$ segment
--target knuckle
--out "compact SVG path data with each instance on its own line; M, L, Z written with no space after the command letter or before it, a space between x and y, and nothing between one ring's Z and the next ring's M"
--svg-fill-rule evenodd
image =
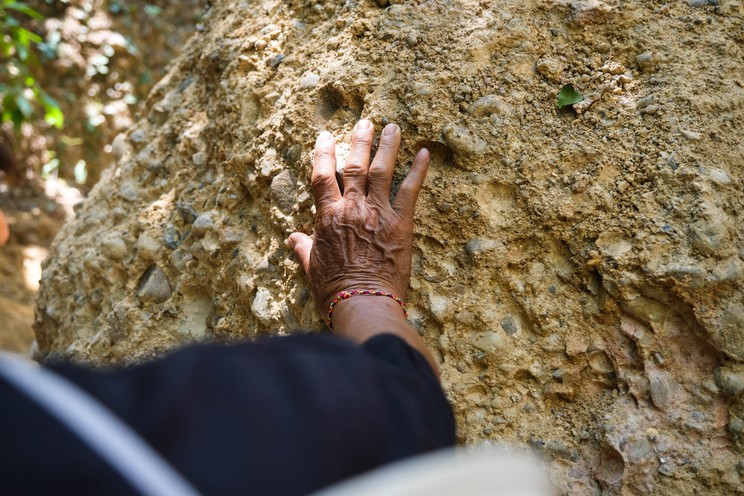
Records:
M384 154L394 154L396 146L396 142L394 141L393 137L386 137L379 142L378 149L378 153L382 152Z
M376 166L373 164L369 169L368 173L370 180L379 181L386 180L389 176L388 172L384 167L380 166Z
M352 138L352 142L355 144L367 146L371 146L373 141L373 135L366 131L357 131Z
M361 175L366 171L363 165L360 160L354 159L349 159L345 165L344 170L344 175L349 176Z
M311 179L311 187L315 190L321 190L332 186L335 179L330 176L322 175L314 175Z
M331 147L316 147L314 151L314 159L317 160L329 159L333 157L334 151Z

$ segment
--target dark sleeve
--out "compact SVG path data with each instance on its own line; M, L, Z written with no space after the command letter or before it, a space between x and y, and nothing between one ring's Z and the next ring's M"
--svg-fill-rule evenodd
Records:
M230 346L205 345L184 349L163 360L125 370L103 373L67 365L55 367L56 371L83 387L127 422L205 494L258 494L285 495L304 494L397 459L455 444L453 413L433 372L421 354L393 335L380 335L359 346L334 337L314 335L301 335Z

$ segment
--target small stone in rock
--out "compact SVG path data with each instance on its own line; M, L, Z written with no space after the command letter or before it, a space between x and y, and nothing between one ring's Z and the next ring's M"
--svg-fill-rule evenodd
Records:
M189 205L180 202L176 204L176 209L179 214L185 223L190 224L196 219L197 215L196 211Z
M137 252L137 256L147 260L153 260L157 255L160 249L160 244L152 237L146 233L141 233L136 244Z
M204 152L198 152L192 155L192 161L195 165L199 166L204 165L207 161L207 154Z
M493 251L503 247L503 242L498 240L488 239L482 239L476 238L469 241L466 245L465 249L466 253L472 256L482 253L482 252Z
M277 68L282 62L285 58L285 55L281 54L279 54L272 57L266 62L267 66L273 68Z
M144 132L142 130L138 129L131 133L130 137L131 141L135 143L139 143L145 140L146 137Z
M717 374L718 383L722 390L729 396L733 397L744 391L744 375L728 369L720 369Z
M158 266L152 266L143 278L143 281L138 292L138 296L141 301L146 302L161 303L169 299L172 293L170 283L165 273Z
M127 253L127 246L125 242L121 237L117 236L112 236L105 239L102 244L102 249L105 254L114 259L120 259L124 257Z
M269 290L265 288L258 288L251 306L251 311L256 318L263 324L267 326L271 324L273 316L270 307L271 294Z
M513 335L519 331L518 324L514 318L511 314L507 314L501 321L501 326L504 331L509 335Z
M290 170L285 169L273 178L271 184L271 194L272 198L280 210L285 213L290 213L295 205L296 199L296 178Z
M202 214L195 219L191 227L191 233L196 236L200 237L205 235L207 232L213 228L214 223L210 215L211 214Z
M316 87L319 83L320 79L319 75L312 72L308 72L301 78L300 83L300 87L307 89Z
M138 196L138 192L136 186L130 182L125 182L120 188L119 193L121 197L125 200L129 202L133 202L137 200Z
M180 233L176 230L174 226L169 225L165 228L164 237L164 242L167 247L171 249L175 249L179 246L181 239Z

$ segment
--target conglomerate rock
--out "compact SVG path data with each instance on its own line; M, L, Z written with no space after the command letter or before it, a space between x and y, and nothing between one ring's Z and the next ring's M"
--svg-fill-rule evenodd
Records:
M418 147L428 146L434 159L417 210L413 277L409 297L411 319L441 361L443 383L458 415L460 440L471 443L487 440L534 446L548 456L556 484L569 494L742 494L744 490L744 266L742 177L744 173L744 8L739 0L651 2L636 1L354 1L338 2L221 0L205 16L205 26L150 94L144 118L112 143L117 160L59 236L44 270L36 324L39 358L63 355L101 364L139 361L196 339L227 340L322 327L303 275L283 242L292 230L311 230L310 158L315 136L325 128L336 134L343 159L353 124L360 116L372 119L378 130L390 120L401 124L404 138L398 183ZM585 97L571 109L557 109L557 93L568 82Z

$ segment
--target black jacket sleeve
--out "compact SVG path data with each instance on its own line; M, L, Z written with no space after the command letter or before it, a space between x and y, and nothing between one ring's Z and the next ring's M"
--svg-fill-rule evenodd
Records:
M204 494L300 495L401 458L454 444L454 416L437 380L423 356L394 335L380 335L359 346L334 337L315 335L298 335L236 345L204 345L187 348L149 364L111 372L98 372L70 365L54 366L54 370L89 392L131 426ZM67 448L54 447L54 451L76 450L73 442ZM78 466L75 473L89 473Z

